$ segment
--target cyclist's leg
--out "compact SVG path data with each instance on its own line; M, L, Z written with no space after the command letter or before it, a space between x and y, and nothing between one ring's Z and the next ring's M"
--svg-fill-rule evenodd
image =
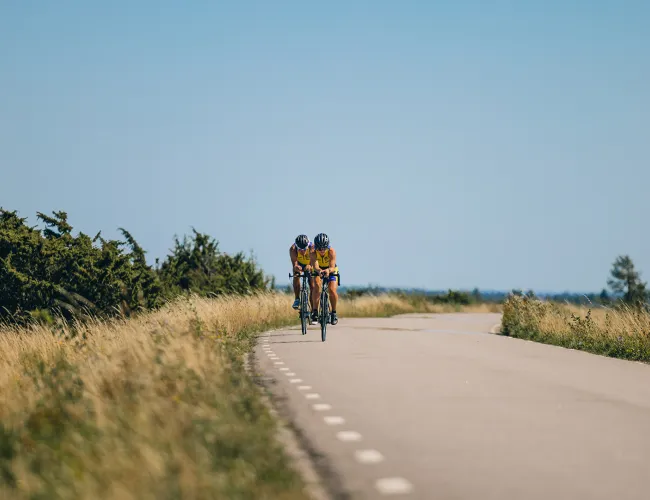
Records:
M322 284L320 276L313 276L312 299L312 320L316 323L318 320L318 311L322 286Z
M298 276L294 276L293 280L294 298L295 299L293 304L291 305L295 309L299 309L300 305L300 301L299 297L300 291L300 279ZM300 268L304 271L304 265L303 265L299 263ZM295 271L294 269L294 273L295 275Z
M294 297L296 300L299 296L300 288L300 278L294 275L293 279L293 283Z
M329 280L328 287L329 296L331 307L331 324L335 325L338 321L337 313L338 293L337 288L338 284L336 276L331 276L327 279Z
M310 292L309 297L310 302L312 311L318 310L318 306L319 296L320 292L316 290L316 285L314 276L312 275L309 279Z

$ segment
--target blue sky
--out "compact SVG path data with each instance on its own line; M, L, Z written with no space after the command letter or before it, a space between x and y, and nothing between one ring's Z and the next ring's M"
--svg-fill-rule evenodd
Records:
M15 209L35 223L35 211L65 210L77 230L115 237L119 226L127 227L154 258L166 255L174 234L190 233L192 226L217 238L223 251L253 250L262 268L288 283L288 247L298 233L327 232L338 252L343 284L380 284L390 286L597 291L605 285L610 266L617 255L628 252L648 280L650 276L650 233L647 222L650 170L650 3L639 1L367 1L308 4L304 2L98 2L26 0L0 3L0 207Z

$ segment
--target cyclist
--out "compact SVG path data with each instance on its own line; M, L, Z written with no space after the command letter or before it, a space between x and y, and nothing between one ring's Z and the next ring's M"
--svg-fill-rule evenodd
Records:
M290 257L294 272L293 285L295 300L292 307L297 310L300 306L300 301L299 297L300 289L300 278L295 275L303 271L309 272L312 270L311 259L311 254L314 249L314 244L310 242L308 236L302 234L296 237L295 241L290 247ZM312 291L314 286L314 280L311 276L309 280ZM311 298L312 305L319 302L314 302L313 295Z
M338 273L335 249L331 247L329 237L324 233L320 233L315 237L314 244L314 250L311 254L311 266L313 267L315 276L314 283L312 287L312 304L318 304L321 291L321 274L324 279L329 280L329 297L331 305L331 324L335 325L338 321L336 309L338 299L337 288L337 277L329 274ZM312 321L317 323L318 319L317 307L312 306Z

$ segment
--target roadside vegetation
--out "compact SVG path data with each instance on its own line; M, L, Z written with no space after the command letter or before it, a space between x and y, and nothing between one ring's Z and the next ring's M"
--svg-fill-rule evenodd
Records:
M611 268L608 284L611 289L611 295L604 290L601 294L601 301L588 307L537 299L533 294L513 294L504 302L501 334L590 352L603 355L637 361L650 362L650 309L647 304L649 298L645 282L641 281L640 276L629 256L619 256Z
M0 208L0 321L16 324L25 324L33 319L51 324L54 316L60 316L70 320L74 319L124 317L158 308L180 294L193 293L202 296L217 296L231 294L244 294L265 290L273 286L273 280L265 275L252 257L239 253L232 255L221 252L216 241L209 236L194 230L192 237L174 238L172 250L163 262L156 261L155 267L147 263L144 250L128 230L121 228L122 240L108 240L102 237L101 231L92 237L81 232L74 236L66 211L55 211L52 215L36 214L41 228L32 226L15 212Z
M128 319L95 320L84 324L32 325L20 327L5 327L0 330L0 388L4 400L0 408L0 497L10 499L102 498L112 499L210 498L287 499L306 498L302 484L275 439L275 424L260 400L258 390L246 374L241 354L250 348L256 332L292 323L295 316L283 297L264 292L256 297L226 297L208 299L195 296L178 298L157 311Z
M451 292L447 295L433 297L416 294L392 293L384 293L376 295L369 294L365 295L342 295L341 305L339 309L341 317L387 317L399 314L420 313L437 313L470 312L477 313L498 312L502 310L502 304L466 301L457 299L458 295L462 296L467 295L456 292Z

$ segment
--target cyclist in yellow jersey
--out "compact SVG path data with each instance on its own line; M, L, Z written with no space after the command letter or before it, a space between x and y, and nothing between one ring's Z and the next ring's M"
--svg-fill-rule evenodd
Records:
M318 304L321 291L321 273L323 278L329 281L328 289L331 306L331 324L335 325L338 321L336 310L338 300L337 285L337 277L329 274L338 273L337 259L335 249L331 247L329 238L325 233L320 233L315 237L314 244L315 249L311 254L311 264L314 269L316 276L314 281L316 285L312 287L312 304ZM312 307L312 321L317 323L318 319L317 307Z
M296 237L295 241L290 248L290 255L291 261L295 275L303 271L308 272L312 271L311 258L311 254L314 250L314 246L306 235L302 234ZM294 276L293 281L294 296L295 300L292 306L295 309L299 309L300 305L299 292L300 294L300 277ZM309 281L312 291L314 287L314 278L310 277ZM318 302L314 302L313 295L310 293L310 300L312 304L313 311L313 304Z

